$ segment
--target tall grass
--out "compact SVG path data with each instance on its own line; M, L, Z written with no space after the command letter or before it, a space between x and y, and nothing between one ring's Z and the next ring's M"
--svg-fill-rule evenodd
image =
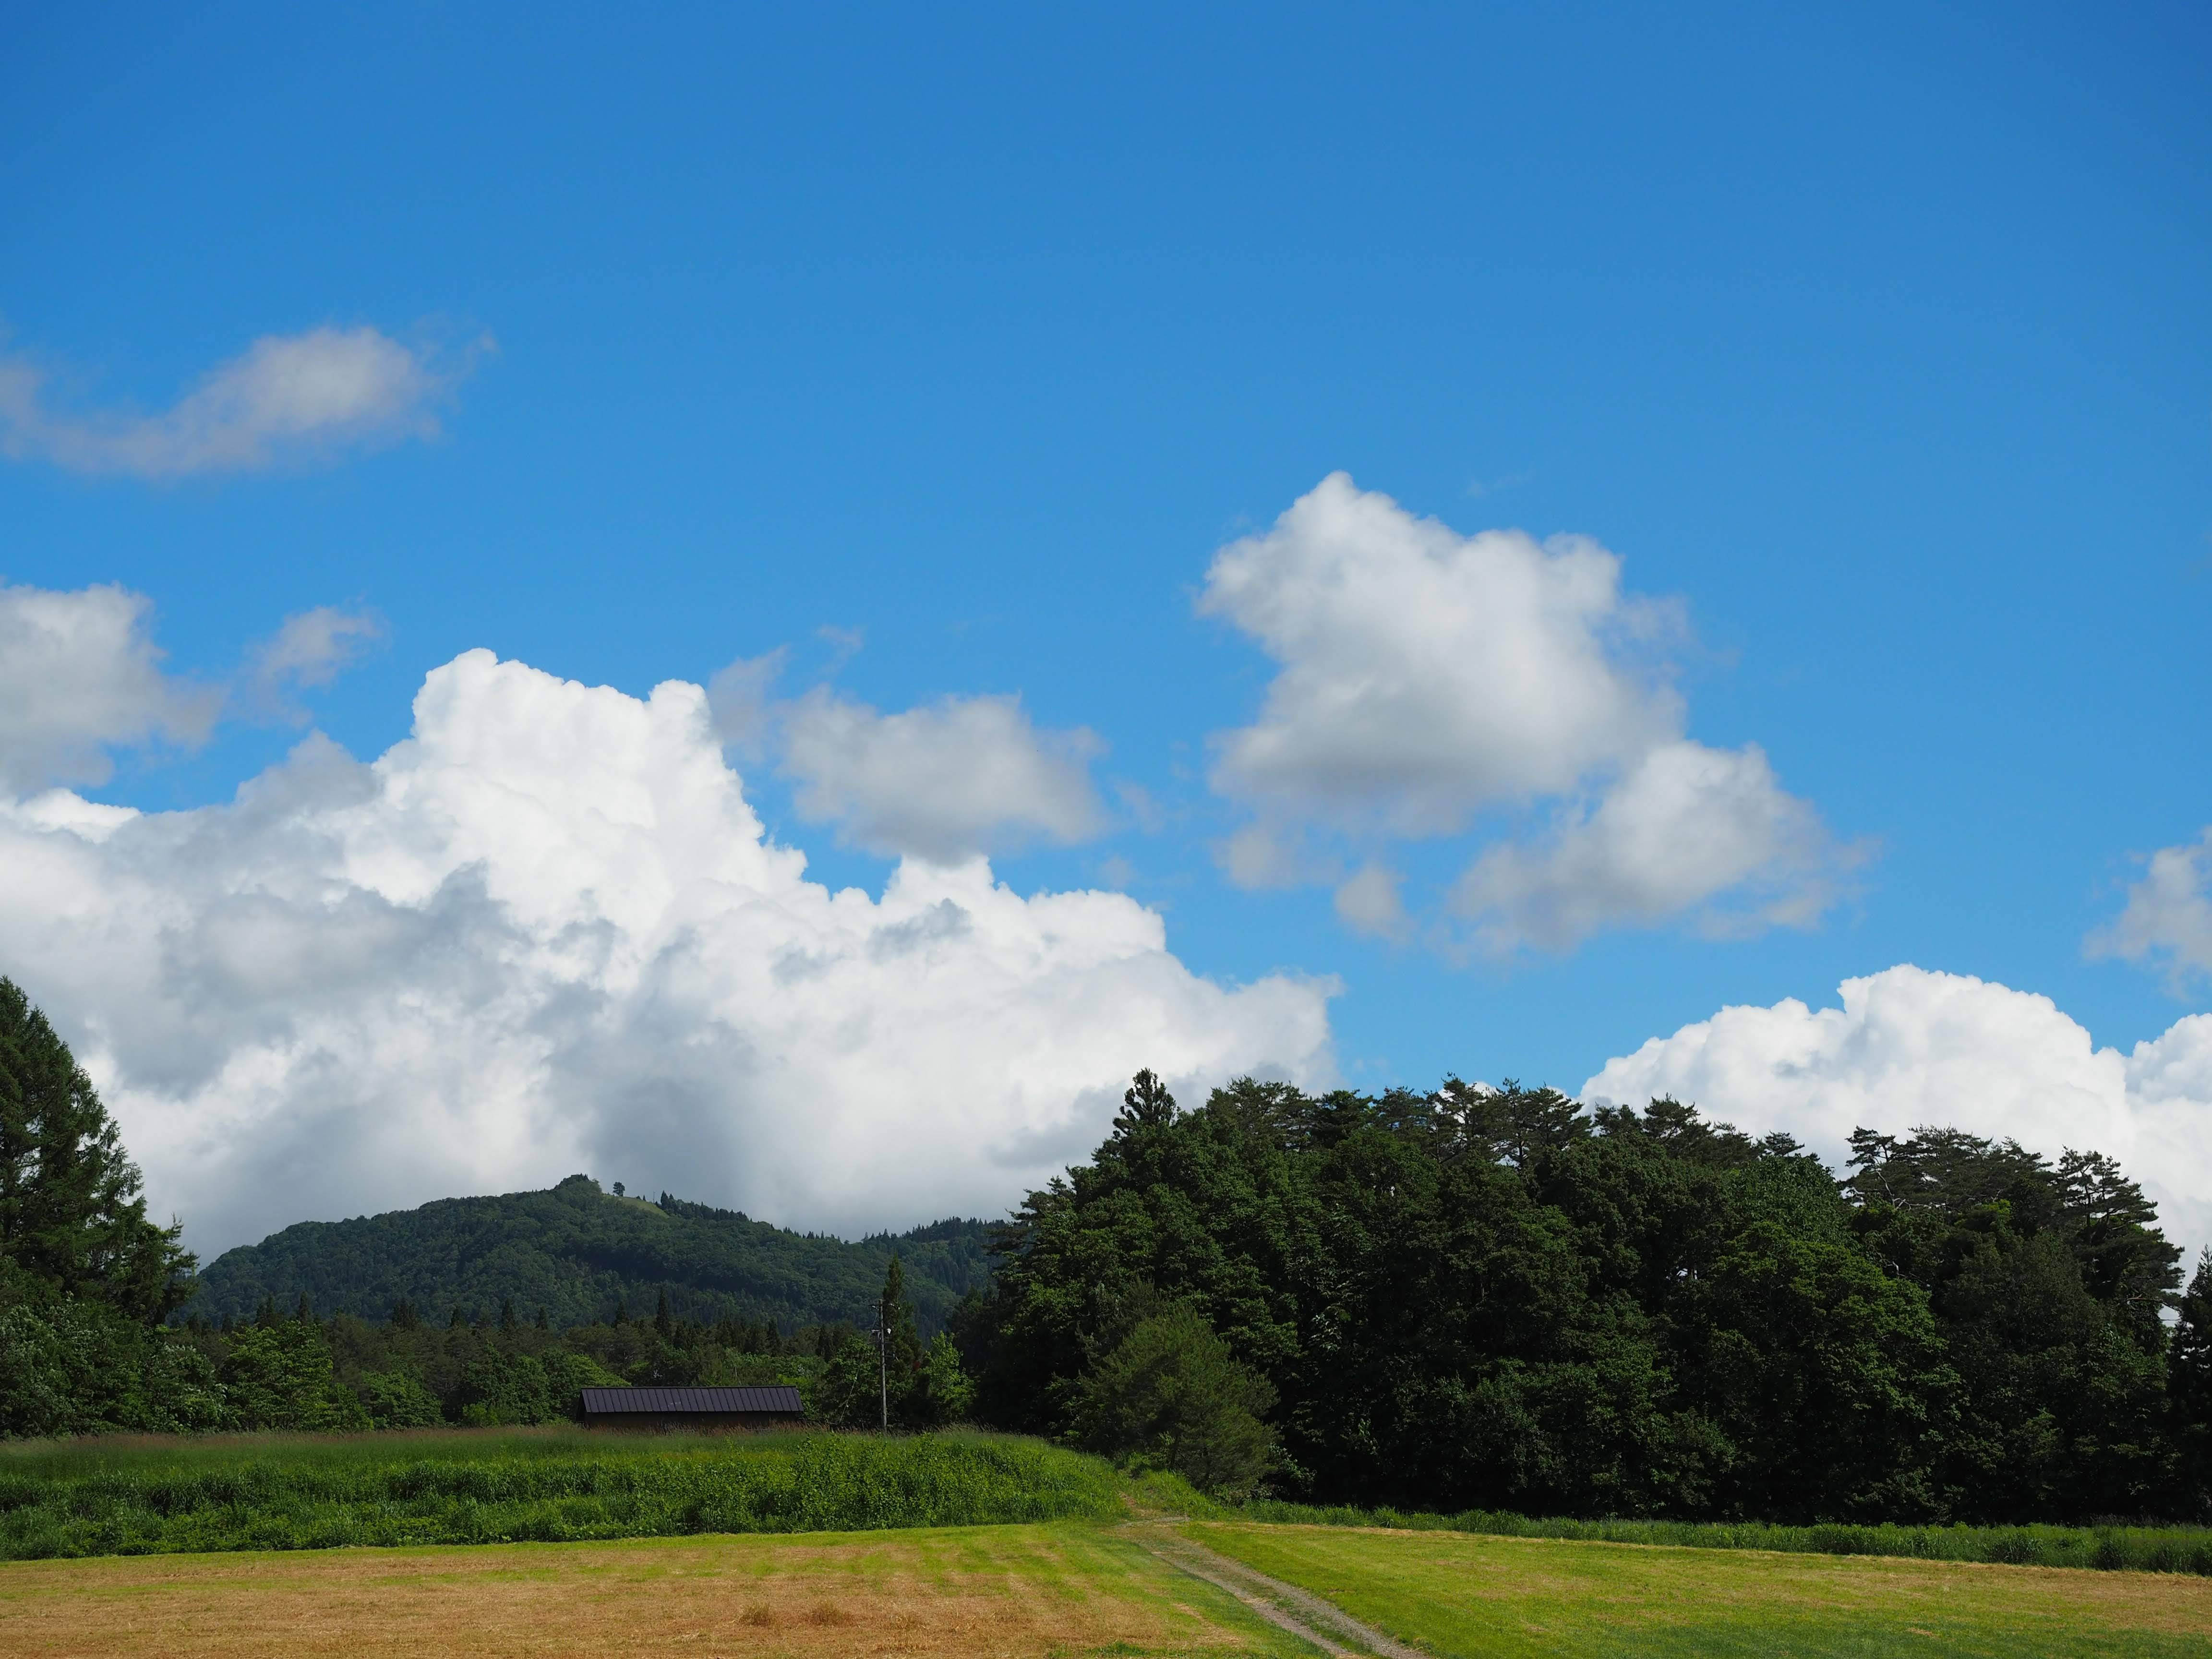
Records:
M1344 1506L1319 1507L1264 1500L1213 1512L1223 1519L1421 1530L1449 1530L1498 1535L1819 1554L1884 1556L1927 1559L2212 1575L2212 1528L2185 1527L2021 1525L2003 1527L1830 1523L1796 1526L1755 1522L1698 1522L1654 1520L1534 1518L1505 1512L1475 1510L1449 1515Z
M235 1437L191 1441L139 1438L21 1444L0 1449L0 1559L199 1551L604 1539L714 1532L792 1532L1022 1522L1119 1514L1119 1484L1107 1464L1032 1440L968 1433L886 1440L805 1431L740 1437L621 1436L552 1430L313 1437Z

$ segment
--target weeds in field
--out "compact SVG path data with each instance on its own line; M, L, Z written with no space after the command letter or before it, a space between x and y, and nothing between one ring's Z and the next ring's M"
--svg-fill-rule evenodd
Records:
M258 1437L205 1441L92 1441L12 1447L0 1452L0 1558L618 1538L714 1532L798 1532L970 1524L1118 1515L1121 1487L1105 1463L1028 1439L963 1434L891 1439L816 1433L745 1437L620 1437L560 1431L339 1437Z

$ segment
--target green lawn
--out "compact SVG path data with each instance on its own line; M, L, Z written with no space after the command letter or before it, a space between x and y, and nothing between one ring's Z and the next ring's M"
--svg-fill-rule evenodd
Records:
M2161 1659L2212 1655L2212 1583L2198 1577L1489 1537L1444 1533L1196 1522L1186 1534L1257 1570L1324 1596L1377 1628L1451 1659L1556 1655L1561 1659L1736 1656L1765 1659L1863 1659L1897 1655Z

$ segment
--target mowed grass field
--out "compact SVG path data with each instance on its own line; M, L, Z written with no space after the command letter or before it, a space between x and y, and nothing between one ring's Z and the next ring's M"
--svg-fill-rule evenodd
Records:
M1073 1656L1310 1656L1319 1651L1146 1550L1143 1527L1068 1522L832 1534L719 1535L600 1542L183 1554L0 1563L0 1652L13 1659L152 1656L915 1656L917 1659L1073 1659ZM1390 1635L1439 1656L2101 1656L2111 1659L2212 1654L2212 1583L2193 1577L1240 1523L1191 1522L1176 1529L1212 1551L1326 1598Z
M1320 1595L1391 1636L1451 1659L1555 1656L1574 1659L1732 1656L1832 1659L1917 1655L2165 1659L2212 1655L2212 1580L2190 1576L1801 1554L1321 1527L1197 1522L1182 1528L1186 1536L1259 1571Z
M1316 1650L1260 1621L1230 1596L1160 1562L1116 1528L1061 1523L848 1534L716 1536L598 1543L176 1555L0 1563L0 1652L13 1659L133 1659L137 1656L872 1656L1040 1659L1047 1656L1310 1656Z

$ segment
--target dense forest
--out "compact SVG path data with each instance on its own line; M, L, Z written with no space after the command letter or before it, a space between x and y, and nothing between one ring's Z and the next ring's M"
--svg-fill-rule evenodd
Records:
M1104 1145L991 1232L987 1275L970 1223L843 1246L671 1199L653 1205L601 1193L592 1182L285 1232L197 1276L174 1232L149 1222L133 1170L88 1080L21 990L0 979L0 1434L531 1423L563 1415L586 1382L794 1382L817 1420L871 1425L885 1377L894 1427L977 1420L1182 1472L1207 1490L1422 1509L1802 1521L2212 1518L2212 1255L2188 1283L2140 1188L2094 1152L2044 1157L1944 1129L1856 1136L1840 1173L1783 1135L1756 1141L1674 1101L1592 1110L1553 1091L1448 1083L1435 1091L1321 1095L1243 1079L1189 1112L1140 1073Z
M987 1282L989 1224L955 1219L854 1243L823 1235L803 1235L663 1193L656 1202L603 1192L597 1182L579 1174L548 1191L443 1200L411 1210L336 1222L304 1222L220 1256L202 1271L191 1309L213 1322L251 1317L265 1300L289 1310L303 1296L322 1311L380 1319L402 1301L443 1317L456 1305L471 1318L509 1303L532 1314L542 1308L555 1328L611 1322L618 1310L648 1313L665 1295L675 1316L705 1324L772 1322L786 1329L832 1322L872 1322L872 1308L891 1256L900 1256L923 1329L936 1331L962 1294Z
M2094 1152L2046 1161L2014 1146L1931 1128L1902 1139L1860 1132L1841 1176L1783 1135L1755 1141L1674 1101L1590 1110L1553 1091L1449 1083L1432 1093L1304 1095L1288 1085L1240 1081L1189 1113L1145 1074L1094 1158L1030 1197L1002 1237L994 1286L955 1316L984 1418L1011 1429L1164 1444L1178 1431L1171 1411L1146 1431L1118 1426L1098 1380L1158 1369L1167 1322L1218 1337L1274 1446L1271 1479L1290 1496L1425 1510L1488 1508L1542 1514L1981 1521L2206 1515L2212 1466L2212 1255L2180 1296L2178 1257L2136 1184Z

